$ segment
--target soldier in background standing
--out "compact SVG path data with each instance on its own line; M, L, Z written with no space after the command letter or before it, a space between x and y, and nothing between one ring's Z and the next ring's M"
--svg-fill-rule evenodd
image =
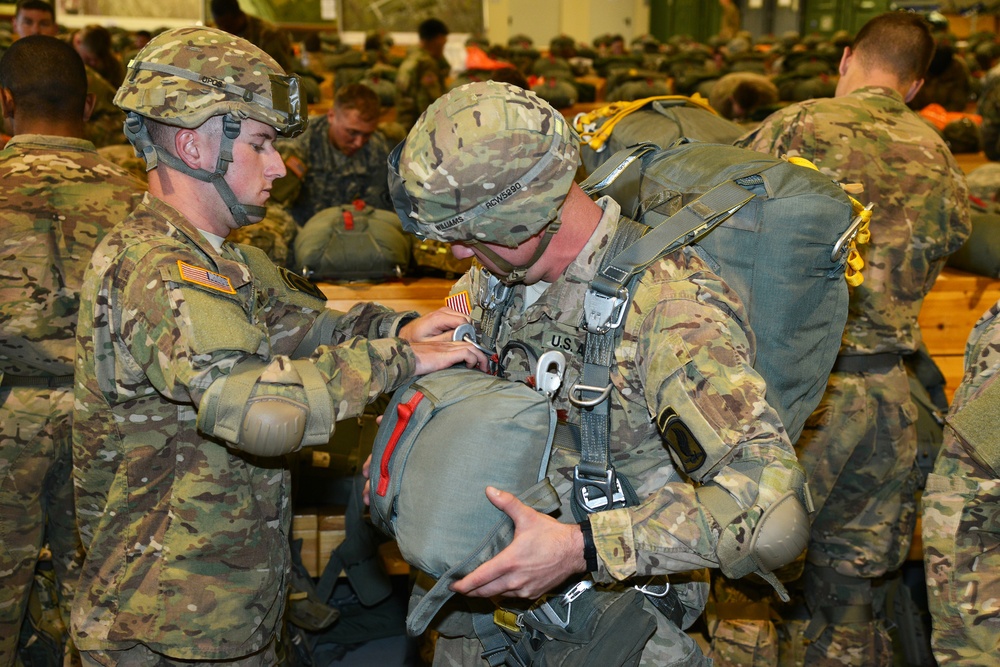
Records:
M82 554L74 515L70 434L76 321L83 273L99 240L137 204L143 187L136 179L98 155L93 144L83 139L85 120L92 106L82 60L70 45L53 37L34 35L17 40L0 61L0 106L14 136L0 154L0 177L4 194L0 201L0 235L4 239L0 260L0 528L0 574L0 665L5 667L15 663L19 635L41 547L49 543L67 628L69 624L69 604L74 592Z
M291 72L294 57L288 32L266 20L245 13L240 6L239 0L211 0L210 9L215 26L225 31L242 38L262 49L275 60L284 72Z
M362 84L350 84L338 90L332 109L323 116L310 119L303 134L291 139L280 139L275 143L284 160L288 174L275 182L272 194L275 200L285 204L299 225L303 225L320 210L333 206L348 204L359 198L375 208L391 210L387 182L388 141L377 130L381 109L377 94Z
M947 256L962 246L970 231L967 189L963 173L939 135L905 105L920 88L935 46L927 22L915 13L890 12L871 19L842 54L836 98L807 100L775 113L736 144L775 155L806 158L836 181L864 185L863 201L874 203L870 242L861 251L867 268L864 283L852 289L842 346L823 399L795 445L816 505L804 575L805 600L811 620L804 633L811 641L805 649L806 665L889 665L893 652L880 609L873 608L872 580L898 569L908 553L915 520L915 410L902 357L915 351L922 341L917 319L923 299L944 266ZM722 645L753 651L753 638L769 621L732 618L714 636L718 652ZM736 653L731 664L751 664Z
M431 103L445 92L450 67L443 55L449 32L447 27L440 19L430 18L422 22L418 27L419 46L411 51L399 68L396 79L396 121L408 130L413 126L419 116Z

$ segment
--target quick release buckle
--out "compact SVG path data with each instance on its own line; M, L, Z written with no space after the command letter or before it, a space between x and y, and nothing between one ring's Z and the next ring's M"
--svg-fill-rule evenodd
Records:
M584 307L585 329L591 333L603 334L620 326L624 318L627 304L629 300L629 294L627 289L621 287L615 295L611 296L602 294L592 289L587 291L584 298Z
M626 503L624 491L615 471L611 468L607 469L603 478L589 476L581 472L578 465L574 470L574 496L579 507L588 513L594 513L606 509L624 507Z
M594 586L594 582L588 579L578 582L563 594L547 600L527 612L541 623L565 629L571 621L573 603L582 595ZM557 608L561 606L564 610L564 614Z

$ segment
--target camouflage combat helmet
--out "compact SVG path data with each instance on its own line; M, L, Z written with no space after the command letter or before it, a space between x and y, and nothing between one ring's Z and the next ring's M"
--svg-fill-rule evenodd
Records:
M114 103L126 112L125 134L144 159L149 171L161 163L203 181L213 182L240 225L249 224L247 214L263 217L264 208L240 204L222 178L232 158L232 142L239 134L242 120L253 119L273 127L281 136L295 136L305 127L306 115L297 77L286 75L278 64L262 50L247 41L215 28L185 27L164 32L153 38L130 62L126 77L114 98ZM152 142L143 119L151 119L174 127L197 128L214 116L223 116L222 146L215 172L193 168Z
M460 86L434 102L418 120L405 141L390 154L390 184L395 207L406 229L414 234L447 242L461 242L483 250L482 242L513 248L546 229L540 249L525 268L536 261L558 227L558 212L572 184L580 160L577 135L561 114L532 92L504 83L486 80ZM512 282L524 275L500 263Z

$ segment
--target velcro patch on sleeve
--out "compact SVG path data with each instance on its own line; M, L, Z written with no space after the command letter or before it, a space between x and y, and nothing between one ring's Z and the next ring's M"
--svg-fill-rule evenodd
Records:
M661 412L657 420L657 424L662 437L668 446L673 452L686 473L690 474L702 467L707 459L707 453L690 429L673 409L668 407Z
M228 294L236 294L236 290L233 287L229 278L221 274L177 260L180 278L184 281L200 285L204 287Z

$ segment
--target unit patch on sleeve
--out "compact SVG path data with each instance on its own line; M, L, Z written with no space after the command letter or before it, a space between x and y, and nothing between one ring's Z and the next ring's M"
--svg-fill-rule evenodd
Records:
M662 437L666 443L674 453L686 473L690 474L702 467L707 459L707 454L691 431L672 408L668 407L661 412L657 420L657 424Z
M282 267L278 267L281 277L287 287L295 291L303 292L309 295L326 301L327 299L321 290L314 284L305 278Z
M196 284L221 292L228 294L236 294L236 290L233 287L228 277L184 262L178 259L177 263L181 279L187 282Z

